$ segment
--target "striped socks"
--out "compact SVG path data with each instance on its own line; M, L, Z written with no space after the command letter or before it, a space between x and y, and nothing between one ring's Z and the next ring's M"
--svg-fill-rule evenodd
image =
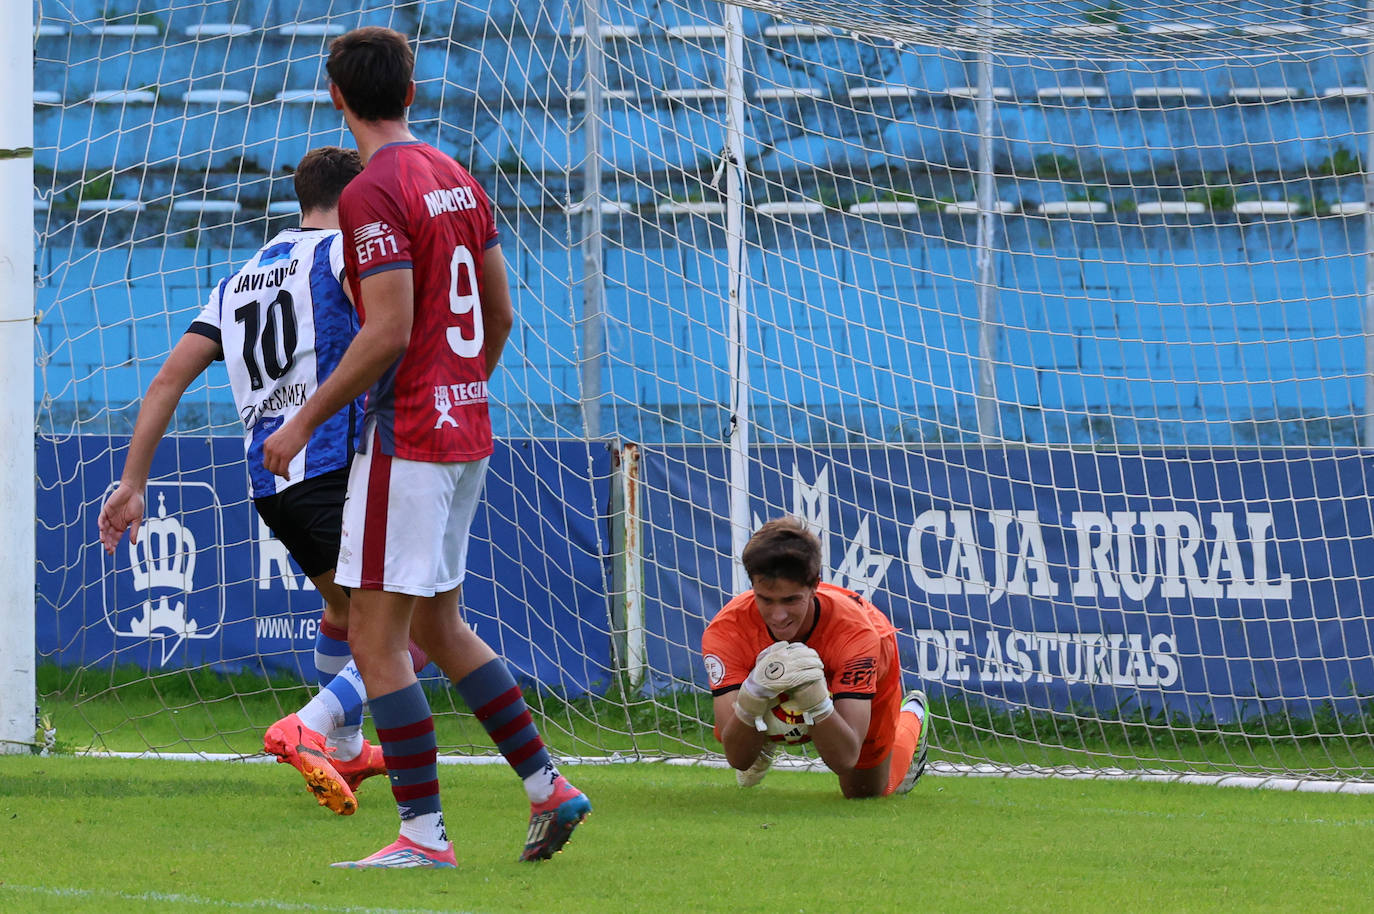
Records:
M314 658L318 685L326 686L332 678L340 672L351 658L347 629L337 627L322 619L316 636Z
M490 661L455 684L456 689L482 724L501 753L523 782L532 804L542 802L552 795L558 773L528 711L520 688L504 663L498 658Z
M432 716L427 699L419 682L402 689L370 700L370 707L387 767L391 787L401 820L401 835L420 845L438 850L447 849L448 841L443 822L437 775L437 749Z
M361 751L363 739L361 731L365 690L356 666L352 661L346 630L321 620L315 647L315 664L318 680L323 687L298 714L306 725L327 737L327 743L334 751L340 761L351 761Z

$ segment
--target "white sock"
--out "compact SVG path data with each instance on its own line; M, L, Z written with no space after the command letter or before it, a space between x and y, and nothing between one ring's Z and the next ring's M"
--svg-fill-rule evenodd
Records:
M328 734L344 725L344 711L338 699L328 690L324 689L317 693L297 714L301 721L309 728L323 734Z
M536 804L546 802L554 793L554 783L559 774L555 766L550 762L537 772L523 779L524 786L531 802Z
M361 724L350 727L340 727L335 729L328 734L326 745L334 750L334 756L338 761L345 762L351 761L358 757L362 750L363 738Z
M444 824L442 811L433 813L420 815L410 819L401 820L400 834L418 845L434 850L446 850L449 843Z

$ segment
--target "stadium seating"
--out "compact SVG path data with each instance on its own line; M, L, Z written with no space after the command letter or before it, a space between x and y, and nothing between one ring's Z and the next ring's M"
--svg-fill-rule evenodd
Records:
M1363 215L1363 191L1353 167L1367 119L1362 60L1341 54L1241 66L999 59L995 73L997 194L1009 251L996 260L1002 351L1029 354L999 368L999 392L1017 408L1105 411L1119 398L1141 413L1181 398L1133 377L1152 365L1225 364L1226 376L1186 378L1202 416L1231 418L1282 396L1281 408L1314 402L1339 413L1364 395L1342 379L1362 363L1357 326L1319 326L1364 290L1362 247L1344 217ZM34 209L40 249L40 306L68 321L62 331L40 326L48 390L70 389L99 365L141 366L164 353L181 322L131 330L131 302L153 315L169 300L181 315L203 296L210 267L232 264L255 237L290 220L286 168L311 146L349 141L324 92L321 57L329 38L393 4L370 0L325 23L266 0L177 2L166 20L91 26L104 9L96 0L76 0L71 23L43 17L36 36L35 152L41 204ZM811 395L874 430L900 414L943 415L968 409L977 356L977 277L970 253L972 180L941 178L976 164L975 69L968 53L878 45L745 10L747 137L760 234L782 215L823 226L844 210L872 223L874 246L826 245L789 258L752 257L759 352L754 383L797 402ZM670 437L686 433L661 418L692 402L725 400L721 218L701 209L685 176L709 176L723 142L721 31L708 12L646 4L601 27L609 55L603 133L607 232L624 231L645 210L704 240L690 251L651 251L674 266L655 270L651 257L611 246L607 262L607 389L644 405L633 430ZM502 203L547 201L533 177L569 181L578 198L585 30L535 0L502 0L489 10L432 4L413 24L418 40L416 130L467 160ZM570 275L560 264L522 263L522 315L500 390L529 399L529 410L551 415L578 403L577 291L549 278ZM168 232L188 243L177 267L128 268L119 282L101 280L113 247ZM1169 328L1204 308L1236 358L1195 359ZM1201 3L1167 21L1130 21L1132 30L1182 40L1215 27L1211 8ZM842 378L799 340L820 330L845 335L842 347L871 367ZM910 199L873 200L842 178L894 167L911 175ZM1262 271L1255 264L1290 260L1294 249L1350 262L1349 271ZM1233 30L1255 42L1284 41L1303 28L1248 27L1244 4L1227 4ZM1007 418L1030 440L1055 440L1058 424L1012 409ZM1092 22L1024 17L1019 27L1078 37ZM885 245L884 223L920 229L921 249ZM536 226L507 218L504 232L565 234L547 208ZM1195 428L1160 409L1161 437L1185 441ZM693 389L668 388L650 367L669 361ZM1265 219L1295 216L1283 238L1266 236ZM1175 230L1167 257L1156 263L1158 233ZM855 340L856 314L877 330ZM1191 256L1187 284L1179 279L1178 258ZM545 250L534 235L512 250ZM1237 248L1250 262L1223 262ZM913 370L919 383L891 385Z

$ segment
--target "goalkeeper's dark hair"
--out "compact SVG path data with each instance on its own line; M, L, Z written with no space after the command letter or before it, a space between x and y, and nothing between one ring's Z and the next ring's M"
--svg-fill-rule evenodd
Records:
M395 120L404 117L407 96L414 72L414 55L405 37L397 31L381 27L369 26L352 30L331 41L326 67L329 78L339 89L349 109L358 117L366 121Z
M819 539L807 529L799 519L793 516L786 516L765 522L750 538L741 555L741 561L750 579L781 579L812 587L819 583L821 568L821 545Z
M355 150L332 146L311 149L299 162L294 172L294 187L302 212L323 211L336 207L343 189L362 171L363 167L359 153Z

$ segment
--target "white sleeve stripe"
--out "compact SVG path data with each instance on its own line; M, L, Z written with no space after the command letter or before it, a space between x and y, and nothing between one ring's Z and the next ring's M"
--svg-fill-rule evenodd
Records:
M341 286L346 282L346 272L342 248L342 232L332 233L328 241L331 270Z

